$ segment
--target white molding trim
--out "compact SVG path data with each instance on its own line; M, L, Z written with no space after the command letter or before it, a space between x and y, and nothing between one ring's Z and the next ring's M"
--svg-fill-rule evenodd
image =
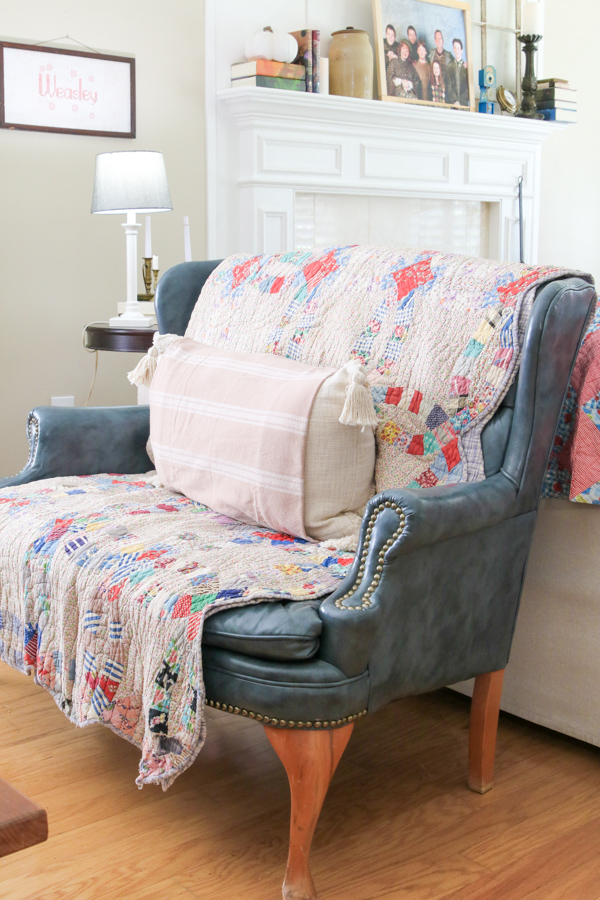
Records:
M519 258L514 222L517 211L517 178L522 174L525 220L525 259L529 264L537 261L541 148L543 140L567 127L556 123L405 104L246 87L217 91L214 106L215 124L206 130L214 135L214 170L208 169L210 256L221 256L236 252L257 253L294 248L294 199L297 192L414 197L489 202L495 207L490 235L490 253L502 261Z
M217 168L217 116L216 37L217 31L216 0L205 0L204 35L205 70L205 156L206 166L205 187L206 209L206 249L207 259L217 258L217 234L216 230L218 197L215 175Z

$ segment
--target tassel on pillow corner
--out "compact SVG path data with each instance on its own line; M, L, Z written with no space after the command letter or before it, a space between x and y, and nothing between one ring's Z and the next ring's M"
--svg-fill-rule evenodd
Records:
M131 384L138 387L144 386L149 387L151 383L157 367L159 359L173 343L182 339L181 335L169 334L162 334L156 331L153 336L153 344L150 348L147 353L138 363L134 370L126 374Z
M346 364L345 369L349 372L350 380L345 390L345 403L339 421L342 425L361 426L363 430L367 426L376 428L378 421L366 373L363 364L356 359Z

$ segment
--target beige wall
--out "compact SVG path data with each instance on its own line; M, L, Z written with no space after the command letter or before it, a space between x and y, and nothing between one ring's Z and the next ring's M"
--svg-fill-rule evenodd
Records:
M84 404L92 377L94 358L82 349L82 330L86 323L116 314L116 303L125 299L125 241L120 216L91 216L90 211L95 154L113 150L159 150L164 152L174 211L152 216L153 250L159 255L161 270L183 260L182 215L190 216L193 257L203 258L205 243L203 96L204 87L203 38L204 3L199 0L101 0L63 0L59 3L42 0L0 0L2 39L40 41L68 34L98 50L135 55L137 75L137 138L132 140L0 130L0 301L1 323L0 383L0 476L16 473L26 461L27 447L24 428L29 408L49 404L51 395L74 395L76 405ZM92 404L120 405L137 402L135 392L124 375L138 359L130 354L102 353Z
M595 0L572 0L567 4L562 0L545 0L544 70L538 77L559 77L568 79L577 90L578 124L548 139L543 148L541 228L540 237L540 262L572 266L590 272L600 281L600 181L598 163L598 143L600 139L600 123L596 79L593 73L593 55L576 50L568 34L576 22L578 34L596 35L600 26L600 3Z
M600 143L600 125L597 95L590 54L568 51L572 44L564 39L569 23L579 23L582 33L593 35L600 32L600 4L595 0L571 0L566 11L564 0L545 0L544 72L538 76L567 78L577 90L578 123L553 136L543 145L540 262L569 266L591 272L600 284L600 179L598 167L598 147ZM556 592L563 590L565 570L569 573L572 591L583 597L597 596L597 585L592 557L588 567L581 567L577 547L589 544L590 534L594 536L596 548L600 547L600 509L583 509L562 501L544 501L540 514L544 520L539 535L543 533L545 519L551 515L553 525L562 535L564 551L557 560L555 546L548 545L547 551L537 539L531 559L524 600L532 599L549 590L548 571L562 570L562 578L554 580Z

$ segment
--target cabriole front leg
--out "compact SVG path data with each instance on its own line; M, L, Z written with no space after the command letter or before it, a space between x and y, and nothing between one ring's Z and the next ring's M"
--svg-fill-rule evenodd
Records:
M338 763L349 741L354 725L352 723L338 729L301 731L264 726L268 738L284 766L289 779L291 798L290 838L288 859L282 894L284 900L316 900L316 893L309 866L309 855L314 832L327 790Z

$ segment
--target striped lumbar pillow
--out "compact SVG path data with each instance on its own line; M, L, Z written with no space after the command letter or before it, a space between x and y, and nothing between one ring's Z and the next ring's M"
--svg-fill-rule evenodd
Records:
M151 440L157 473L163 484L236 520L267 526L281 532L321 541L338 540L357 533L362 511L372 492L375 451L373 427L377 422L362 367L356 360L339 369L311 366L271 354L242 353L205 346L185 337L164 341L161 351L140 364L140 377L132 373L133 383L150 383Z

